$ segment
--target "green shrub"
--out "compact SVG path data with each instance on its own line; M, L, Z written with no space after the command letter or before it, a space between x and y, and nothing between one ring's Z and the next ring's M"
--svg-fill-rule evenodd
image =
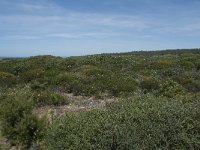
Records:
M160 85L158 92L159 95L164 96L171 98L179 95L183 95L185 93L185 89L179 84L176 82L172 80L167 80L165 81L161 84Z
M42 133L45 128L44 127L44 120L38 118L32 114L33 104L32 97L30 91L26 88L22 88L24 89L17 89L11 90L6 93L5 97L0 104L0 117L2 134L8 139L11 144L16 145L22 145L22 149L24 147L25 149L31 146L31 144L42 137L43 135Z
M200 80L190 80L189 82L184 85L186 89L190 92L196 93L200 92Z
M155 69L163 69L172 68L173 67L175 63L173 61L163 60L158 60L149 64L150 68Z
M122 77L121 75L117 74L113 74L110 72L105 70L97 69L88 69L88 66L84 66L84 75L80 73L66 73L58 75L55 80L56 85L60 86L63 92L73 93L75 95L93 96L97 96L102 93L108 92L110 96L112 96L131 95L138 87L138 82L132 78L130 77Z
M12 78L16 77L12 74L7 72L0 72L0 78L4 78L2 79L8 78Z
M190 70L196 67L195 66L193 63L193 62L185 60L181 60L183 61L179 61L178 64L179 66L180 64L180 68L183 68L187 70Z
M39 81L35 80L32 82L31 81L30 87L32 90L41 91L41 90L45 90L47 86L48 83L47 82L41 83Z
M75 150L82 149L97 149L102 150L119 149L128 149L126 150L138 149L200 149L199 136L200 138L200 129L199 108L200 104L199 99L184 103L178 99L169 100L162 97L158 98L147 95L145 96L140 96L136 98L120 101L116 103L108 105L108 109L90 111L85 113L68 113L62 118L57 120L47 132L46 140L46 145L48 150L58 149L57 150L71 149Z
M68 98L58 93L57 93L50 91L40 91L42 92L37 91L39 92L34 92L33 99L34 103L38 106L53 105L60 105L69 104L69 102Z
M60 74L56 76L52 83L52 84L57 85L62 87L63 91L71 93L72 91L73 85L75 85L75 84L78 80L77 76L75 75L77 74L69 73L62 73L64 74Z
M110 91L111 95L114 96L126 95L129 96L133 94L136 90L138 87L138 82L135 80L131 78L126 78L116 77L118 76L115 77L110 79L110 82L108 84L109 86L107 90Z
M103 76L111 76L112 74L113 73L109 70L108 70L105 68L101 69L103 68L99 68L94 66L89 65L85 65L81 67L81 71L84 75L89 76L96 76L94 77Z
M46 122L45 118L38 119L35 115L31 114L25 116L24 117L17 125L15 130L18 135L17 140L18 140L20 145L22 145L22 148L26 149L30 147L31 147L31 145L35 143L39 143L43 138L43 137L45 134L46 126Z
M45 71L44 70L43 68L38 68L36 69L30 70L26 72L24 72L20 74L20 78L23 82L27 83L31 81L39 78L43 78L44 76Z
M4 72L0 71L0 87L8 87L16 83L16 76L13 74L6 72Z
M140 87L146 92L151 92L159 89L159 84L160 84L158 79L156 78L144 78L140 83Z

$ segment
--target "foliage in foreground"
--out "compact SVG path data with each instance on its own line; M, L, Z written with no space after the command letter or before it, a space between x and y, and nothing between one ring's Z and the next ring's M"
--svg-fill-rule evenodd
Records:
M45 128L45 121L46 120L37 118L32 112L33 108L33 103L31 95L27 89L20 89L22 90L13 91L9 91L3 100L0 105L0 110L1 128L2 134L8 139L12 146L13 145L21 145L21 149L26 149L30 147L34 142L38 142L38 140L41 140L44 134Z
M183 97L174 99L158 98L146 95L126 100L123 100L107 106L107 108L102 110L94 110L90 112L82 113L68 113L62 118L57 120L48 131L46 138L47 150L53 150L55 149L60 150L69 149L73 150L84 149L100 149L104 150L117 149L157 149L200 149L200 109L200 103L199 99Z

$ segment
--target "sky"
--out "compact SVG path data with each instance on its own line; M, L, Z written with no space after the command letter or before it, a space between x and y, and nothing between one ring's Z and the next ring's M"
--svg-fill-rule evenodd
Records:
M0 56L21 57L40 55L73 56L104 53L121 52L125 52L137 50L157 50L183 48L200 48L200 0L0 0Z

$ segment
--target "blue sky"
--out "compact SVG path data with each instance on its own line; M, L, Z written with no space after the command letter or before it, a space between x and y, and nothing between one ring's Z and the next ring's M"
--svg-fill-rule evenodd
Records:
M48 54L60 56L70 56L92 54L100 53L121 52L139 50L151 50L177 48L200 48L200 0L0 0L0 56L28 56Z

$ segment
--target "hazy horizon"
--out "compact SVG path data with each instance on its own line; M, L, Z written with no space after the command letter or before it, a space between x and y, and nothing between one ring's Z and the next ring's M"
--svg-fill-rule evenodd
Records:
M104 0L100 1L94 0L75 1L65 0L67 1L59 0L11 0L0 0L0 56L5 57L25 57L39 55L53 55L66 57L105 53L126 52L137 50L155 50L196 48L200 47L199 41L200 37L200 1L196 0L123 0Z

